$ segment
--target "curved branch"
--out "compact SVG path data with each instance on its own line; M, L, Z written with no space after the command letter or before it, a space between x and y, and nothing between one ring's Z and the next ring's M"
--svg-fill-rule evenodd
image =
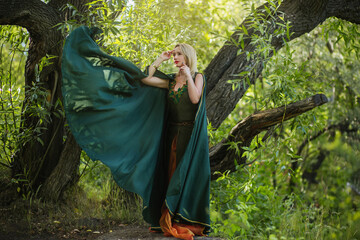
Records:
M0 1L0 24L5 25L17 25L26 28L30 35L31 41L29 47L29 52L26 66L25 81L28 86L35 78L35 69L41 58L48 54L60 56L61 52L62 34L53 27L62 20L61 19L56 9L55 9L39 0L29 0L25 1L19 0L14 0L10 1ZM48 67L52 69L48 70L45 68L43 73L44 79L50 72L54 71L54 67Z
M0 1L0 25L17 25L26 28L30 33L32 38L36 38L41 39L45 37L43 33L47 31L51 31L53 26L61 21L61 19L58 14L56 10L39 0L29 0L25 1L21 0L14 0L10 1Z
M305 139L299 147L297 153L298 156L300 156L305 146L310 142L316 139L326 132L334 131L335 130L339 130L342 132L355 132L359 130L360 129L356 127L352 127L352 123L351 123L347 121L346 122L342 122L337 124L330 125L321 130L316 134L312 136L309 138Z
M246 164L246 158L242 157L244 150L241 148L249 146L254 137L261 132L266 130L275 125L281 123L313 109L314 108L322 105L328 101L325 95L321 94L318 94L306 99L284 106L277 108L254 113L238 123L231 131L226 139L224 139L218 144L210 149L210 159L212 172L218 171L233 170L235 169L234 159L238 160L238 163L242 164ZM229 144L235 141L238 152L234 149L229 149Z

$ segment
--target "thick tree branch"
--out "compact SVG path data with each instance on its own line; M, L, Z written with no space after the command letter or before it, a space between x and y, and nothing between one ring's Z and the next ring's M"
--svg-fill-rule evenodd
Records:
M59 14L64 21L67 21L75 19L78 23L82 23L80 22L84 20L79 16L81 15L85 15L87 14L89 10L89 6L85 4L92 2L94 1L90 0L53 0L48 3L48 5L58 10ZM72 9L68 8L66 8L66 5L70 5L76 8L77 12L79 15L75 16L73 16Z
M26 28L29 32L32 38L43 39L47 36L42 33L51 33L53 26L61 21L61 19L58 15L56 10L39 0L29 0L25 1L21 0L6 0L4 1L0 1L0 25L17 25ZM55 46L53 44L47 47L50 48Z
M235 166L234 163L234 159L236 159L240 165L246 163L246 158L242 157L244 150L241 148L249 146L254 137L263 131L264 131L277 124L293 118L314 108L322 105L328 101L325 95L321 94L317 94L304 100L299 101L288 105L273 109L267 110L252 114L240 122L232 129L227 138L222 140L219 144L210 149L210 159L212 172L217 171L234 170ZM229 143L234 141L237 145L238 152L234 149L229 149Z
M26 28L30 35L31 41L29 47L29 56L26 63L25 81L28 86L35 78L35 69L41 58L48 54L60 56L61 52L62 35L54 27L57 23L61 22L61 18L56 10L39 0L29 0L25 1L19 0L0 1L0 24L5 25L17 25ZM42 74L42 78L46 78L49 73L54 71L54 66L45 68Z
M256 65L254 59L247 59L246 52L254 52L255 46L251 42L250 38L244 40L244 49L241 54L237 55L238 50L240 49L239 44L235 45L234 42L239 42L239 36L244 33L241 26L247 27L248 37L250 37L255 33L260 36L269 35L273 36L271 43L275 50L279 50L284 44L282 37L273 33L280 28L276 23L284 23L280 16L291 23L291 40L311 31L329 17L334 16L342 18L355 23L360 21L359 11L360 1L350 0L344 0L340 1L334 0L320 0L316 1L310 0L284 0L281 4L278 10L284 14L278 15L274 15L275 23L267 20L272 20L264 10L265 6L269 7L269 4L265 4L259 7L255 12L266 15L262 28L266 29L264 34L254 31L249 24L250 15L240 26L238 30L231 37L232 41L226 42L216 55L212 60L204 72L207 77L207 114L210 121L215 128L219 126L222 122L235 107L238 101L244 94L247 90L249 86L246 84L242 85L233 92L232 86L226 81L236 79L242 80L246 77L239 77L239 73L251 70L250 78L250 83L254 83L257 78L261 73L266 60L270 58L273 53L272 51L266 59L262 56L256 56L256 61L261 63Z

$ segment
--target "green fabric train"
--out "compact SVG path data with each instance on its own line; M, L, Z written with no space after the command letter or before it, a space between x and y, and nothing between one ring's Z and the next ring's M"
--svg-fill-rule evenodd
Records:
M209 198L210 168L208 150L207 125L205 105L205 91L203 91L196 117L192 135L183 158L180 162L168 186L166 186L166 160L163 156L163 134L166 124L166 100L167 90L143 85L140 80L148 75L132 63L120 57L111 56L102 51L92 38L99 30L95 28L90 29L83 26L73 31L67 39L64 47L62 59L62 88L64 105L68 123L77 142L92 160L99 160L110 168L114 179L120 187L140 195L143 199L143 218L154 228L159 227L160 210L164 201L175 219L180 219L190 223L198 223L205 226L207 231L210 230L209 209ZM174 80L173 76L157 71L155 76L165 79Z

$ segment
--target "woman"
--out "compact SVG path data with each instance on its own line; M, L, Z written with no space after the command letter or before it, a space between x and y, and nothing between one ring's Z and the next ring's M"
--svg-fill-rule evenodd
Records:
M144 73L130 62L104 53L92 39L97 30L81 27L71 33L64 46L62 61L62 89L67 120L75 139L92 160L100 160L111 169L115 181L126 190L139 194L143 199L143 214L145 221L151 224L151 228L182 239L192 239L193 234L202 235L210 230L209 209L209 190L210 174L205 107L205 81L202 75L196 73L196 53L190 46L183 44L177 45L174 50L165 52ZM177 74L165 74L157 70L161 62L168 60L174 55L174 62L179 70Z
M169 159L168 175L170 180L179 162L182 158L192 133L196 113L198 108L198 104L202 95L204 80L202 74L195 72L197 71L196 64L197 60L195 51L189 44L177 44L172 51L163 52L160 56L149 68L149 76L143 79L142 82L151 86L168 89L168 125L166 133L166 155L165 159ZM191 239L194 234L202 236L205 228L199 224L188 225L184 224L172 224L170 213L165 204L162 208L162 215L160 222L161 229L167 236L172 235L179 238L187 239ZM179 69L174 81L167 80L152 76L161 63L170 59L173 54L174 65Z

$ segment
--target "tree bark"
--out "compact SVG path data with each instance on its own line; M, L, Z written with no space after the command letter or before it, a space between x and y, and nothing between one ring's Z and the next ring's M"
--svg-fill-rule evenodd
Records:
M79 161L76 161L80 158L81 150L78 146L72 134L68 134L70 135L66 141L65 146L61 154L59 162L56 167L51 174L46 180L44 184L41 189L40 193L45 199L57 201L61 196L62 192L66 189L67 186L73 184L71 183L77 182L79 175L78 176Z

